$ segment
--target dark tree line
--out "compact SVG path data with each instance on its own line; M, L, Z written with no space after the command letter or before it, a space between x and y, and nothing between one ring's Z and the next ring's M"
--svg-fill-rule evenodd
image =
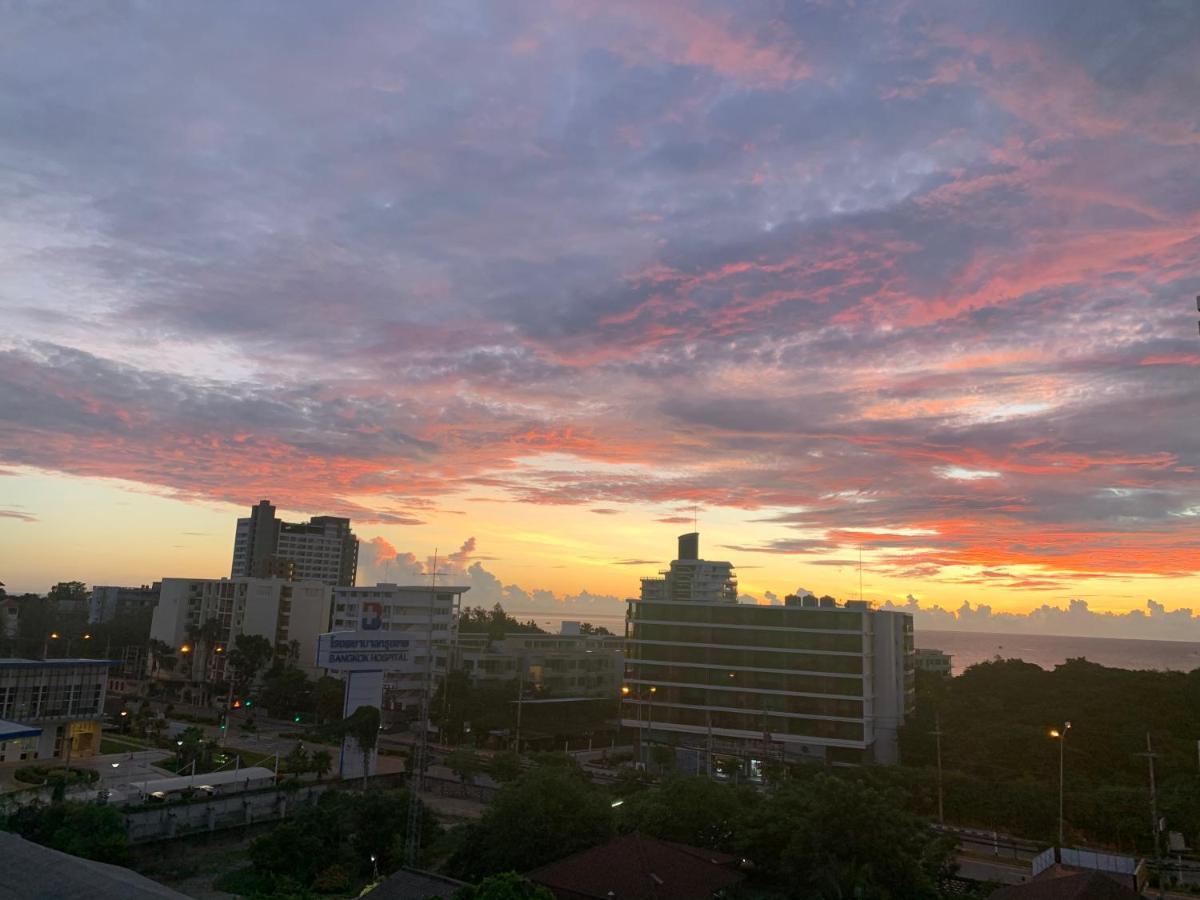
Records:
M1167 818L1168 829L1183 832L1190 843L1200 837L1200 767L1196 756L1200 732L1200 669L1189 673L1115 669L1076 659L1048 671L1016 659L977 664L953 679L918 673L916 714L901 732L901 753L905 766L920 769L909 776L923 784L921 811L931 815L935 808L935 724L940 722L947 819L957 823L997 829L1036 839L1051 840L1057 832L1058 742L1048 732L1071 721L1064 748L1065 818L1074 837L1129 851L1151 849L1147 761L1142 755L1150 731L1155 748L1160 813Z

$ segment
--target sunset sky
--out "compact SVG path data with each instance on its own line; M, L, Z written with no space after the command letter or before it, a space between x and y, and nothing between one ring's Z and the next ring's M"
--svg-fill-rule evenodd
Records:
M860 2L561 2L281 3L17 4L0 21L0 572L10 591L44 591L57 580L137 584L168 576L227 576L235 518L264 497L289 517L349 514L363 543L360 583L418 577L436 546L448 573L534 609L577 595L607 610L674 555L674 538L698 520L704 557L734 562L743 593L765 601L798 589L856 597L860 551L867 599L1018 612L1083 599L1092 611L1200 607L1200 336L1200 3L1121 0Z

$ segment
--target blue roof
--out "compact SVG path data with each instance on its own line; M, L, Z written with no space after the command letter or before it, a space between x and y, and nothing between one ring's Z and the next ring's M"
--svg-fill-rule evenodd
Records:
M28 737L37 737L42 733L40 728L3 720L0 720L0 741L4 741Z

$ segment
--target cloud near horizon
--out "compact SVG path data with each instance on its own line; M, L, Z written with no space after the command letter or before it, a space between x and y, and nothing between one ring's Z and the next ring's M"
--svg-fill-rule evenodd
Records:
M897 597L917 583L950 592L989 588L1024 606L1120 580L1182 580L1200 571L1200 399L1194 304L1200 260L1200 67L1200 5L1101 0L904 4L648 3L490 4L320 4L291 1L217 6L109 6L69 15L37 3L8 11L0 70L0 194L0 467L124 481L186 500L248 504L268 495L284 508L345 515L399 533L439 522L458 501L502 502L522 522L569 506L608 526L626 512L682 526L695 505L757 525L749 537L727 524L725 540L758 563L782 557L802 566L844 566L863 549L868 573ZM648 550L607 548L596 527L597 553L634 560ZM421 571L392 554L393 573Z

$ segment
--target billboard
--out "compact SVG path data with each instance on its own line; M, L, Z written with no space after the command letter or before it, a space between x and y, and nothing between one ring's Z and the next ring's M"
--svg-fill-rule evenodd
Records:
M421 670L415 662L413 652L424 643L407 637L393 636L387 631L329 632L318 636L316 666L342 672L368 671L417 672Z

